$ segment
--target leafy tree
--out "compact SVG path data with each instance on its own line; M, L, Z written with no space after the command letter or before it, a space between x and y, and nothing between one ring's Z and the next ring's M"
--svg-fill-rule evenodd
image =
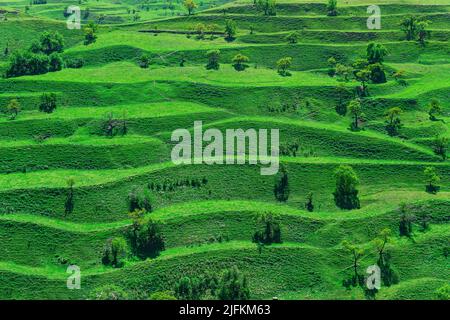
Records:
M288 173L286 168L283 164L280 169L280 173L274 187L274 194L276 199L281 202L285 202L288 200L290 191L288 179Z
M250 291L248 285L247 277L240 272L236 266L233 266L232 268L225 270L219 284L218 298L221 300L248 300L250 297Z
M233 41L235 38L235 34L236 36L237 29L235 21L231 19L227 19L225 22L225 40L228 41Z
M19 101L16 99L15 99L10 100L10 101L6 107L6 112L9 116L11 121L12 119L13 121L17 117L21 110L21 107Z
M293 44L297 43L299 38L300 38L300 34L296 31L292 32L288 35L287 34L286 39L289 43Z
M206 54L208 61L206 67L206 69L211 70L209 69L218 70L220 65L219 66L220 52L219 50L209 50Z
M370 71L370 79L373 83L377 83L377 84L381 83L385 83L387 81L383 65L380 63L375 63L368 66L368 70Z
M436 194L439 190L440 188L439 183L441 179L437 172L435 167L426 167L424 171L424 173L426 181L426 191L429 193Z
M138 59L138 63L141 68L148 68L150 64L150 59L148 55L146 54L142 54L140 58Z
M365 116L363 112L362 105L360 99L355 99L351 101L350 102L347 109L350 113L350 114L353 119L351 126L350 125L351 130L355 131L360 130L359 123L364 117Z
M197 9L197 7L196 3L192 0L184 0L183 2L183 6L187 9L188 13L188 15L191 15L193 12L196 7Z
M41 54L35 54L31 52L27 52L15 51L10 57L9 61L9 65L6 70L5 77L13 77L25 75L34 75L47 73L49 69L49 57L45 55Z
M314 210L313 199L313 193L311 192L310 191L307 195L305 205L305 209L306 207L307 211L312 212Z
M264 15L269 16L275 16L276 14L276 1L274 0L258 0L256 4L256 7L258 11L262 11Z
M353 168L347 165L341 165L335 170L334 174L336 181L336 185L335 190L333 194L335 203L339 208L351 210L352 209L360 209L360 202L358 196L358 192L357 187L359 183L359 180Z
M417 30L418 42L423 46L425 46L426 42L426 38L430 37L431 31L427 30L428 27L430 23L430 21L426 20L421 20L417 22L416 26Z
M352 72L352 68L343 64L337 63L335 69L336 74L340 80L347 82L350 80L349 78Z
M152 194L146 189L145 190L140 188L136 186L134 186L132 190L128 195L128 208L129 212L133 212L137 210L143 210L147 212L152 212L153 210L153 204L155 200Z
M436 121L438 116L442 114L442 108L439 100L435 99L432 99L429 104L428 107L428 111L429 117L431 121Z
M289 76L290 74L288 70L290 67L292 63L292 57L286 57L279 59L277 62L277 70L280 75L285 76Z
M433 142L433 150L435 154L441 156L443 161L447 159L447 148L449 144L449 140L447 137L443 136L436 136Z
M214 33L215 32L218 30L219 30L219 26L216 24L213 23L211 24L206 25L206 30L211 33L210 36L210 40L213 40L215 38Z
M121 288L115 285L108 284L108 285L103 286L95 289L90 293L90 299L93 300L127 300L129 299L129 295Z
M390 228L385 228L380 232L378 236L374 241L376 247L378 258L377 264L380 268L381 272L381 278L385 286L390 286L390 285L398 283L398 277L394 270L391 268L390 261L391 256L386 252L386 246L390 240L392 232Z
M200 287L200 283L197 278L191 278L187 276L183 276L176 284L175 289L175 295L178 299L183 300L199 300L200 298L201 292Z
M330 16L336 16L338 14L337 9L337 0L328 0L327 7L327 15Z
M123 259L125 259L127 255L128 247L126 242L124 238L122 237L116 237L112 239L111 244L111 264L116 267L120 267L124 264Z
M381 44L377 43L370 43L367 48L367 60L370 64L381 63L384 61L384 57L388 54L388 50Z
M197 34L197 39L204 39L204 34L207 29L206 25L202 23L198 23L194 26L194 30Z
M386 122L386 129L389 135L392 136L398 135L398 131L402 126L400 118L400 114L404 111L401 108L397 107L392 107L385 112Z
M338 101L336 106L335 109L338 114L342 116L345 116L347 112L347 106L345 97L349 94L348 90L347 89L343 84L339 84L336 88L337 93L336 94L338 98Z
M406 40L410 41L414 39L416 37L417 33L417 26L418 20L416 17L412 16L407 16L409 17L404 18L400 24L402 31L404 31L406 35Z
M400 213L399 232L400 236L402 236L411 237L413 229L412 226L412 222L414 221L415 217L411 214L408 212L408 208L406 204L402 204L400 208Z
M40 101L39 110L42 112L51 113L55 110L57 106L56 101L56 94L54 93L43 93L40 99Z
M62 58L58 53L55 52L49 55L49 66L48 71L53 72L62 70L64 63L63 59Z
M327 61L327 62L329 66L328 74L331 78L332 77L336 74L336 68L337 62L335 58L334 57L330 57Z
M69 178L66 183L68 188L65 202L65 215L70 214L73 212L74 208L74 189L75 181L73 178Z
M355 76L356 80L360 81L361 83L360 89L358 90L359 96L364 97L368 95L368 90L367 83L370 79L371 75L371 71L368 69L366 68L356 72Z
M360 261L364 254L364 249L346 240L344 240L341 244L344 249L351 257L352 261L351 268L353 269L353 273L354 273L351 280L353 286L355 286L363 281L364 277L359 275L359 271L358 270L360 263Z
M40 49L44 54L49 55L53 53L59 53L63 52L64 46L64 40L62 35L55 31L56 32L51 32L45 31L45 32L41 34L39 42L40 44Z
M144 211L137 210L129 214L132 220L132 224L128 231L128 234L133 252L136 256L142 259L149 257L155 257L159 255L160 251L164 250L164 239L160 231L161 227L159 223L150 218L144 218Z
M268 245L272 243L281 243L281 239L280 216L270 212L266 212L257 215L256 220L257 227L255 232L253 236L253 242L258 243L265 245Z
M238 54L234 56L232 60L233 66L237 71L242 71L244 70L249 66L245 63L249 62L249 58L246 56L239 53Z
M84 37L85 35L84 45L88 45L93 43L96 42L97 37L96 33L97 29L97 25L91 22L84 28Z

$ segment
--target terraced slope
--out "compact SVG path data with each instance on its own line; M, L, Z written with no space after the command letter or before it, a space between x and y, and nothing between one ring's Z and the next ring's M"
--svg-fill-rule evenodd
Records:
M172 291L180 277L212 272L217 274L235 264L248 279L252 298L309 299L367 299L363 288L342 286L349 274L350 257L341 244L344 239L356 243L366 250L359 267L361 274L378 260L373 241L384 228L391 228L393 236L387 247L399 283L380 288L376 299L434 299L436 290L450 282L448 253L450 249L450 162L435 153L433 145L437 135L450 139L450 1L388 0L378 1L382 12L382 30L366 30L368 0L349 0L339 5L337 17L327 17L323 0L284 0L277 3L276 16L263 16L250 0L202 2L193 15L186 15L180 1L174 1L172 9L160 0L149 4L129 0L118 3L106 0L83 2L83 23L105 16L98 28L96 43L84 45L82 31L66 29L63 12L72 1L51 1L25 9L29 2L0 0L0 9L19 12L6 14L7 21L0 20L0 72L6 69L11 52L27 48L45 30L61 32L65 40L64 59L83 59L84 67L37 75L0 79L0 111L13 99L20 101L21 111L15 120L0 112L0 299L87 299L97 288L113 284L128 292L132 298L147 298L156 291ZM297 153L284 152L279 160L288 170L290 195L284 204L274 198L275 176L260 176L260 165L175 165L171 160L171 132L182 127L192 131L194 121L202 121L205 129L279 129L282 149L298 144ZM153 211L145 214L161 223L166 248L158 256L142 260L129 256L121 269L101 264L104 245L111 237L125 236L131 223L127 198L136 188L152 193ZM334 109L341 99L347 103L355 97L356 79L345 82L328 74L330 56L345 65L365 55L369 41L381 42L389 51L384 62L388 82L368 85L370 95L363 99L365 117L362 131L349 131L350 115L341 116ZM359 178L360 209L348 211L337 208L332 197L335 187L334 170L343 163L353 167ZM252 241L256 216L267 211L280 215L282 242L258 248ZM431 35L425 46L406 39L398 24L409 14L429 19ZM228 42L220 35L200 39L191 33L197 24L216 24L221 33L228 18L237 22L236 40ZM401 106L403 126L396 137L386 134L385 110ZM425 167L434 167L440 177L440 190L436 195L425 192ZM68 265L80 266L83 280L80 290L68 290L66 285ZM56 94L57 109L49 114L38 111L43 92ZM414 217L412 237L399 236L399 224L405 212ZM205 53L212 49L220 49L220 70L207 70ZM290 76L283 77L276 72L276 60L286 56L293 57ZM249 68L238 73L230 63L238 52L250 57ZM126 125L126 134L107 135L104 129L109 120ZM429 119L428 105L433 98L441 101L442 112L434 122ZM74 210L68 214L65 210L69 179L73 179ZM305 211L305 197L313 191L315 211ZM137 61L143 53L151 58L150 68L140 68ZM289 44L285 37L295 30L300 35L297 43ZM403 83L393 78L394 71L404 70ZM183 182L201 180L201 186ZM176 185L172 190L158 186ZM12 51L3 55L5 45ZM429 228L422 228L425 218Z

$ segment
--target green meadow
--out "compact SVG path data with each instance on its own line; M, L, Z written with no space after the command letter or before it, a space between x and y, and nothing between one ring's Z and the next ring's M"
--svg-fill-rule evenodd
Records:
M161 293L180 299L189 298L179 293L180 281L213 274L220 276L234 266L247 281L250 299L417 300L449 299L450 275L450 31L450 0L378 0L382 29L367 29L369 0L337 0L336 14L330 14L327 0L230 1L220 0L194 1L195 7L190 14L182 0L70 0L56 1L0 0L0 207L0 299L95 299L97 292L117 290L121 299L149 299ZM266 164L175 164L171 159L173 130L184 129L194 137L194 121L202 121L203 129L231 130L279 130L280 170L276 175L260 175ZM165 246L155 254L139 256L130 230L138 223L154 222ZM342 208L335 198L337 167L350 167L357 177L358 207ZM275 218L281 239L266 244L255 240L261 217ZM371 291L366 287L367 267L384 262L381 287ZM63 39L63 47L51 54L44 53L43 32L58 33ZM119 264L105 263L105 254L114 239L125 240ZM66 24L68 6L80 7L81 29L69 29ZM68 266L79 266L82 280L79 290L67 288ZM408 39L401 25L409 16L416 19L414 38ZM284 173L288 179L284 200L277 197L276 187ZM24 68L12 69L20 54L34 56ZM382 57L369 57L369 43L378 43ZM386 229L390 233L380 256L379 242ZM48 59L45 71L33 69L40 59ZM135 194L145 198L145 204L131 205ZM356 263L348 243L361 252ZM238 55L245 55L242 69L235 65ZM137 221L130 212L139 207L142 217ZM201 299L220 299L210 292ZM283 70L281 58L292 58ZM271 7L267 15L261 7L265 3ZM378 66L386 78L379 82ZM56 104L48 111L48 99ZM218 65L211 67L215 55Z

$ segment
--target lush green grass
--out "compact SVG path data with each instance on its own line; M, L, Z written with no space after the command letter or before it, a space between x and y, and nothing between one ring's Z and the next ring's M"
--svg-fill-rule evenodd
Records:
M350 257L339 244L346 239L357 243L366 250L359 272L377 261L373 240L384 227L394 232L387 249L401 283L380 289L376 299L433 299L435 291L450 280L446 251L449 247L450 162L435 155L432 149L435 135L450 136L449 29L450 0L381 0L382 30L366 30L368 0L339 1L338 17L326 17L324 0L283 0L277 4L277 15L268 17L256 12L250 0L202 2L193 16L187 16L179 1L175 1L173 13L162 1L152 2L148 11L132 1L89 0L80 5L84 13L87 7L91 12L81 23L106 15L94 44L84 46L82 30L67 30L62 12L72 2L51 0L45 5L33 5L25 15L26 0L0 0L0 6L22 11L0 22L0 71L6 69L8 57L2 53L7 43L12 52L26 48L45 30L58 30L65 38L64 58L82 58L86 64L80 69L67 69L42 75L0 79L0 111L12 99L18 99L23 110L14 121L0 112L0 299L84 299L98 286L113 283L124 288L136 298L144 298L154 291L172 290L179 277L210 271L219 274L224 268L235 264L248 277L252 298L309 299L366 299L362 288L345 289L341 283L349 276ZM280 157L289 174L290 195L287 203L278 203L272 194L276 176L260 176L260 165L174 165L170 160L172 130L183 128L192 130L193 122L203 120L204 129L280 129L280 145L299 142L299 155ZM140 261L129 256L123 269L101 265L102 250L108 238L124 235L129 224L127 196L136 187L153 192L155 210L147 215L161 222L166 248L157 258ZM366 55L367 41L382 42L390 52L385 61L388 82L380 85L369 83L370 96L362 100L365 119L363 131L353 132L348 129L351 117L336 114L337 88L341 84L348 90L342 97L347 104L355 95L356 81L343 82L327 75L329 57L346 64ZM333 172L341 163L353 166L360 180L359 191L361 209L347 211L336 208L332 193L335 188ZM283 243L264 247L260 253L250 241L255 230L255 217L264 211L280 214ZM424 48L413 41L406 42L398 23L408 14L422 15L430 21L431 37ZM222 32L226 18L237 21L237 38L229 43L221 36L202 39L184 34L198 23L216 23ZM394 106L402 107L400 136L391 138L386 132L384 112ZM435 195L425 192L424 167L433 166L441 177L441 190ZM148 189L151 184L173 182L202 178L208 182L201 187L181 186L172 191ZM82 290L66 289L66 267L74 263L82 268ZM400 208L405 204L407 212L415 217L412 238L399 237ZM117 121L126 120L128 133L106 138L104 126L110 114ZM43 91L56 93L58 107L50 115L37 111ZM220 49L220 70L205 70L207 50ZM68 178L74 178L74 212L64 214ZM285 56L294 57L289 76L278 75L275 61ZM230 64L237 52L250 57L249 68L239 73ZM437 121L429 120L428 105L433 98L441 100L442 112ZM144 52L152 58L149 69L140 69L136 61ZM399 85L390 73L404 69L407 86ZM294 30L301 34L298 44L288 44L285 37ZM307 193L313 192L314 212L304 210ZM174 30L182 34L138 32L154 28ZM421 232L420 218L429 217L430 229ZM132 9L139 9L139 21L132 21ZM285 105L296 105L296 110L282 111Z

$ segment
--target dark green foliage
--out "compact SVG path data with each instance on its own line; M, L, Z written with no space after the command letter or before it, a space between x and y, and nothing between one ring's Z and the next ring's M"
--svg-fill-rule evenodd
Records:
M211 50L206 53L206 54L208 61L206 67L206 69L210 70L208 69L218 70L220 65L219 66L220 51L218 50Z
M330 16L337 16L338 12L337 11L337 0L328 0L327 7L326 6L327 11L327 15Z
M185 276L179 279L175 286L174 290L176 298L180 300L193 300L210 299L215 298L217 294L218 284L218 279L216 275L211 273L207 273L196 277Z
M311 192L309 192L306 198L305 206L306 210L310 212L314 211L313 197L313 193Z
M75 183L74 179L71 178L67 180L67 186L68 186L65 204L65 215L70 214L73 212L74 208L74 187Z
M219 283L218 295L217 295L220 300L246 300L250 299L250 291L248 285L247 277L241 273L237 267L233 266L232 268L225 270Z
M133 212L137 210L143 210L147 212L152 212L153 210L153 204L154 200L152 195L148 190L139 188L140 187L134 187L130 193L129 192L127 200L128 202L128 208L129 212Z
M11 56L9 65L6 71L5 75L7 78L11 77L15 77L25 75L33 75L47 73L49 70L49 57L45 55L30 53L32 52L24 52L16 51Z
M150 59L148 55L147 54L143 54L138 60L138 63L141 68L148 68L150 64Z
M253 236L252 240L253 242L265 245L269 245L272 243L282 243L281 239L280 216L270 212L266 212L257 215L256 220L256 230Z
M54 93L43 93L40 99L39 110L42 112L48 113L52 113L56 108L57 107L56 98L56 94Z
M426 192L433 194L436 194L440 189L440 188L439 184L441 179L437 172L435 167L426 167L424 171L424 173L426 180Z
M447 159L447 149L449 144L449 140L447 137L443 136L436 136L433 142L433 150L435 154L441 156L443 161Z
M381 44L377 43L370 43L367 48L367 60L369 64L374 64L379 63L379 64L383 63L384 59L384 58L388 53L387 49Z
M81 58L71 58L73 59L69 59L65 60L65 67L68 68L77 68L75 69L81 68L84 64L84 60Z
M412 237L413 226L412 224L415 219L415 216L409 213L409 208L404 204L401 205L400 211L399 232L400 236Z
M257 0L256 3L256 9L261 12L263 12L264 15L269 16L275 16L276 14L276 1L274 0Z
M44 54L49 55L53 53L59 53L63 52L64 46L64 39L60 33L56 32L49 32L45 31L47 32L42 33L40 37L39 44L39 51L43 52Z
M128 248L127 244L124 238L120 237L115 237L107 240L103 250L102 263L105 265L110 265L114 267L119 268L124 265L124 260L127 256Z
M249 66L245 63L249 62L249 58L246 56L241 54L237 54L232 60L233 66L234 67L236 71L243 71Z
M399 130L402 126L400 118L400 114L403 112L401 108L397 107L392 107L394 108L391 108L385 112L386 122L386 129L387 131L390 136L394 136L398 135L399 131Z
M159 255L160 251L165 250L164 239L161 231L161 227L160 223L155 221L149 217L148 218L144 217L144 211L135 211L130 213L130 216L132 220L132 225L128 229L128 237L130 241L133 254L142 259L149 257L153 258Z
M225 40L228 41L233 41L235 38L236 33L237 29L235 21L231 19L227 19L225 22Z
M374 83L376 84L385 83L387 82L385 73L383 65L380 63L377 63L369 65L370 76L370 80Z
M277 180L274 187L274 194L277 201L281 202L285 202L288 200L290 191L288 177L288 173L286 167L283 165L281 165L280 171L278 175Z
M336 188L334 192L333 192L335 204L340 208L349 210L356 209L360 209L360 202L358 196L358 190L356 189L359 183L359 180L353 168L347 165L342 165L337 168L334 174L336 181Z
M51 72L58 71L62 70L64 63L63 59L62 58L58 53L54 52L55 53L50 54L49 59L49 66L48 71Z

